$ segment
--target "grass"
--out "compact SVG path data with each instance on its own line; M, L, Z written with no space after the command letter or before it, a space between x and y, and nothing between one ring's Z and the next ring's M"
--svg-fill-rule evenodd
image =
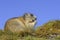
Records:
M14 34L10 32L3 32L1 29L0 31L0 40L60 40L60 36L54 37L56 38L51 38L39 37L34 36L30 35L29 35L22 37L21 37L16 34Z
M17 34L13 34L13 33L6 31L8 32L5 32L1 30L0 31L0 40L48 40L45 38L41 38L30 35L29 35L22 37L18 36Z
M60 20L55 20L57 21L49 21L49 22L44 24L44 26L43 24L41 28L39 25L38 29L37 27L35 31L36 35L37 36L29 35L30 34L23 36L25 37L21 37L20 35L13 33L9 31L6 31L0 30L0 40L60 40L60 30L59 32L60 28ZM53 33L53 38L52 36ZM48 35L47 36L47 34L48 34ZM54 37L54 35L55 35L55 36ZM57 35L57 36L56 37L56 35Z

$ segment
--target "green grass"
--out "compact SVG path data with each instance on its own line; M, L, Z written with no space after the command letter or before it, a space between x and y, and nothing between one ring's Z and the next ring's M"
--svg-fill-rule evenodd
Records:
M40 25L37 29L36 27L35 33L38 35L34 36L29 34L24 36L25 37L21 37L20 35L13 33L9 31L6 31L0 30L0 40L60 40L60 20L55 20L57 21L50 21L46 23L43 25L42 24L42 28ZM58 36L51 38L49 38L50 35L55 33L59 35ZM46 35L49 34L48 36ZM50 30L51 28L52 30ZM41 36L42 34L42 38ZM54 29L55 30L53 30L53 29Z
M60 40L60 36L56 37L53 39L54 38L50 39L51 38L47 39L49 38L46 39L45 37L38 37L30 35L29 35L22 37L21 37L16 34L14 34L10 32L5 32L1 30L0 31L0 40Z

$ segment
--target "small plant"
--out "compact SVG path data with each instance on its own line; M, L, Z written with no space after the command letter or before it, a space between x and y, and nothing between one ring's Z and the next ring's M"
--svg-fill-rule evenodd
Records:
M60 21L58 20L54 21L50 21L47 23L46 23L43 25L37 28L35 28L37 29L32 32L33 33L37 35L33 35L25 33L26 34L22 37L18 34L10 32L11 31L6 31L0 30L0 40L60 40Z

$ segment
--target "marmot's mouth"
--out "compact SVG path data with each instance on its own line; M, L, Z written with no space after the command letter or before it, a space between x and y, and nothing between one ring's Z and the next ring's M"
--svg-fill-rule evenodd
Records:
M33 20L31 21L28 22L31 23L35 21L36 20Z

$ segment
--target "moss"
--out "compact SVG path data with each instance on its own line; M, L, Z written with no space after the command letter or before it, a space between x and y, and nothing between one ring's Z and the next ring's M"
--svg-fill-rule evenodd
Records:
M36 33L39 37L40 36L42 35L44 38L44 36L47 37L51 35L49 34L54 35L60 35L60 20L53 20L55 21L50 21L46 23L41 26L40 26L36 29Z
M9 32L11 31L6 31L0 30L0 40L60 40L60 20L56 20L54 21L50 21L41 26L40 26L37 28L36 28L35 32L36 36L35 36L28 34L27 34L22 37L19 35L15 33Z

